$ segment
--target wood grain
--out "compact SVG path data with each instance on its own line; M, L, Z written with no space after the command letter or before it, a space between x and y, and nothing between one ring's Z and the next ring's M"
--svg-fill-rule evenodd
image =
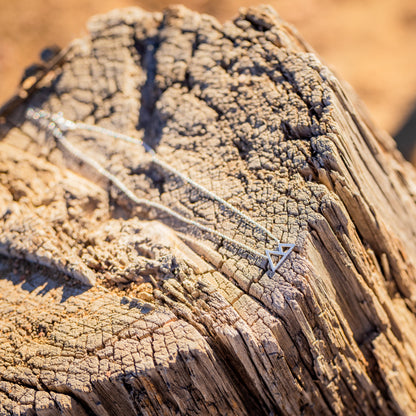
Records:
M4 124L0 152L0 271L0 414L131 415L217 415L323 415L407 415L416 414L415 259L416 172L395 150L394 141L374 127L355 94L331 73L295 31L268 8L246 9L233 21L221 25L214 19L177 6L159 14L131 8L92 18L88 26L90 35L73 43L61 68L53 72ZM138 209L111 186L56 148L54 140L23 117L29 105L142 138L166 161L261 223L282 241L296 244L296 249L275 274L237 250L152 211ZM241 223L185 184L150 165L142 148L88 135L71 135L71 141L125 182L139 196L154 200L264 251L266 244Z

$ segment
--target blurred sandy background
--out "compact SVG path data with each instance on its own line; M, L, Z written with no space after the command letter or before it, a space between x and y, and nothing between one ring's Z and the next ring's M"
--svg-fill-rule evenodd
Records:
M222 21L235 17L239 7L265 3L272 5L284 19L294 24L303 36L330 66L336 68L337 72L352 85L366 104L378 125L394 135L402 137L403 133L398 134L409 117L416 103L416 0L272 0L268 2L255 0L183 0L182 4L194 10L210 14ZM90 16L116 8L135 5L151 11L159 11L171 4L181 3L167 0L64 0L0 0L0 103L4 102L14 91L25 67L38 60L38 54L43 47L56 43L62 47L75 38L85 34L85 23ZM416 131L413 135L416 142Z

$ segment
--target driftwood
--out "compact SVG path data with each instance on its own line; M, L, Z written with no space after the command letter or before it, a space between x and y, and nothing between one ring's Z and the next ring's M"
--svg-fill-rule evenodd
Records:
M177 7L160 14L130 8L94 18L89 23L90 36L73 43L59 63L50 69L4 120L0 145L0 415L29 415L272 415L416 415L416 272L416 177L414 169L401 158L392 139L374 127L353 93L334 76L293 29L267 8L244 10L234 21L220 25L215 19ZM47 131L24 117L30 105L144 139L160 157L259 222L281 240L296 247L275 274L234 247L148 209L135 205L116 188L60 149ZM264 243L228 213L184 183L149 164L143 148L87 133L71 135L71 141L128 185L138 196L159 202L263 251Z

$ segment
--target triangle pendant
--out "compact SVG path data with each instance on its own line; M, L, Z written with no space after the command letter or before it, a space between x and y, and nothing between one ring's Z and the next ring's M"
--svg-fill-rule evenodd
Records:
M270 268L272 272L275 272L286 259L292 251L296 244L280 243L277 250L266 250L266 254L268 259ZM275 256L281 256L280 260L275 264L274 263L272 258L273 254ZM285 251L282 249L286 248L287 250Z

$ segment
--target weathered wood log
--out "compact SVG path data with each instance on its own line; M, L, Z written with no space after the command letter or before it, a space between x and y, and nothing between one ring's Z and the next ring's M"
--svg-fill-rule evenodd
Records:
M295 31L268 8L244 10L234 21L220 25L215 19L177 7L160 14L130 8L91 19L88 37L72 43L61 66L51 67L28 98L6 117L0 147L0 291L0 415L169 415L173 414L284 415L416 415L416 271L416 178L414 169L402 159L391 138L374 128L354 94L333 75ZM87 132L80 134L68 133L67 139L127 185L138 197L156 202L236 240L236 245L133 201L60 146L47 130L27 118L28 107L37 107L142 139L166 162L245 213L283 242L295 244L295 248L274 274L267 262L237 246L241 243L261 254L275 245L224 205L154 165L142 147Z

